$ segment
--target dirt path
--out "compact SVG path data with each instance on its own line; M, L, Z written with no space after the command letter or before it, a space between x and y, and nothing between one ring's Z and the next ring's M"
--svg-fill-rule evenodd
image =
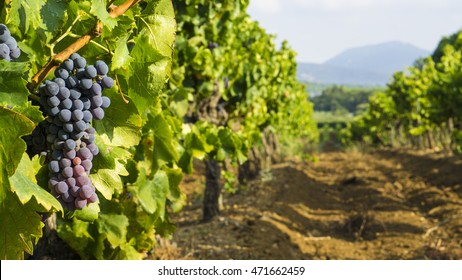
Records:
M287 162L275 165L269 175L255 181L235 195L225 195L223 202L224 208L221 218L206 224L199 223L201 212L200 195L203 178L197 175L186 178L184 188L189 198L188 207L173 219L179 225L172 241L162 242L155 254L158 258L231 259L462 259L462 159L455 157L450 157L435 153L429 154L405 151L382 150L371 153L337 152L319 154L317 163Z

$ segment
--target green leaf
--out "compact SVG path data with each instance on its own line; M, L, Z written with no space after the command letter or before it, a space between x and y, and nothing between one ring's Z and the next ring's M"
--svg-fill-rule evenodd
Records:
M26 81L21 77L28 71L28 67L27 63L23 63L15 62L16 63L7 62L4 60L0 60L0 104L4 105L15 106L22 106L27 104L29 100L27 100L29 93L26 87Z
M131 56L133 60L130 64L130 69L128 79L128 94L133 101L140 112L144 112L156 99L165 85L165 83L170 76L172 61L173 47L175 36L176 23L171 1L167 0L149 2L141 17L142 24L139 34L134 39L135 44L131 52Z
M119 68L124 69L128 68L129 65L132 60L128 49L127 42L131 34L127 34L123 39L121 39L117 42L117 46L114 51L114 56L113 54L111 69L114 70L121 69Z
M179 186L181 181L182 181L183 175L181 169L172 169L168 168L170 169L166 169L167 177L168 175L168 180L170 185L168 191L167 197L169 201L169 205L171 206L173 211L176 212L180 211L183 206L185 205L186 201L186 196L181 190Z
M141 118L132 102L128 104L124 103L120 96L113 90L109 90L107 95L111 100L111 106L105 110L105 116L103 120L99 121L94 121L93 125L102 139L107 145L125 147L127 148L138 144L141 138Z
M7 183L9 176L13 175L21 159L23 154L26 150L26 145L24 141L19 138L22 136L31 133L35 126L33 122L25 116L6 108L0 107L0 126L1 130L0 137L0 206L3 202L2 198L5 191L6 191L5 186Z
M123 188L123 184L119 175L116 171L107 169L100 169L95 173L89 175L96 189L103 195L106 200L111 200L113 195L115 191L121 192Z
M43 114L42 113L39 108L39 107L31 105L30 101L29 103L25 106L18 107L14 107L13 110L25 116L35 123L37 125L42 121L44 120Z
M169 187L169 183L167 174L163 171L159 171L154 175L152 181L146 177L146 173L144 169L140 170L138 179L136 183L137 188L136 189L138 198L142 207L143 207L145 211L151 214L155 213L163 219L165 212L166 199Z
M143 259L144 255L144 254L139 253L134 247L128 244L124 244L119 247L120 249L115 259L120 260L139 260Z
M155 116L149 115L148 118L147 127L152 128L153 144L153 154L154 158L153 160L157 168L160 166L157 162L160 161L165 161L167 162L174 161L178 158L178 154L173 144L173 135L170 128L168 124L162 115L160 114Z
M56 198L55 198L48 192L43 189L37 185L35 177L37 171L34 167L33 163L25 153L24 153L20 163L14 175L10 179L12 189L17 195L22 203L25 204L35 197L37 203L44 207L45 211L59 211L63 212L63 208Z
M105 235L107 239L114 247L123 245L126 241L127 229L129 222L128 218L124 215L108 214L101 214L97 222L97 226L99 234Z
M40 14L43 21L49 32L57 32L61 27L64 21L66 13L65 13L69 5L67 1L56 1L48 0L42 8Z
M88 244L94 245L95 241L89 232L90 223L78 220L79 219L68 220L64 220L58 217L57 221L57 225L56 229L59 237L65 241L72 248L83 258L89 258L89 256L86 249Z
M30 30L37 30L41 26L42 22L41 17L40 10L43 5L45 1L43 0L13 0L15 1L10 1L11 3L8 15L7 16L7 23L19 27L25 34Z
M9 191L2 191L0 198L3 202L0 206L0 220L2 224L0 228L0 258L4 260L7 259L24 259L24 251L29 254L33 254L33 250L34 240L42 235L42 227L41 218L30 204L23 205L15 194ZM2 189L6 186L2 184L0 187Z
M91 203L82 209L78 210L76 210L72 213L71 213L70 217L74 217L82 221L91 222L92 222L98 219L99 211L100 213L100 208L98 202L94 202L96 203Z
M106 8L106 1L104 0L92 0L91 3L91 8L90 12L98 18L103 23L104 27L109 28L107 29L112 30L117 24L117 20L113 18L111 18Z

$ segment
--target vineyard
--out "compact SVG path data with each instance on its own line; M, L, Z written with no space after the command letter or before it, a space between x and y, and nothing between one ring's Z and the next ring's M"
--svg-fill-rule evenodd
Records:
M460 175L462 144L462 31L443 39L431 57L416 61L413 67L396 73L383 91L374 93L362 113L329 134L342 146L330 152L319 148L320 134L305 87L296 77L296 53L286 41L277 47L274 38L247 14L248 0L66 0L7 0L0 4L0 227L0 255L2 259L425 259L462 259L462 192Z

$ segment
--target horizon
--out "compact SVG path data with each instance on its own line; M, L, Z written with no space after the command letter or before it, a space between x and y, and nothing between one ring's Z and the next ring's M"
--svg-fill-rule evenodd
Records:
M248 11L252 19L257 21L267 32L276 36L275 43L279 46L285 39L298 54L295 60L299 63L323 63L349 49L386 43L396 41L412 45L432 53L442 38L462 29L462 1L450 0L391 0L386 2L369 0L270 0L250 0Z

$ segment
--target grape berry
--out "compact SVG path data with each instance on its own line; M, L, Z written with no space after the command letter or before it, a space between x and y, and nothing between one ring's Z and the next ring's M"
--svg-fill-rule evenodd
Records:
M100 120L104 118L104 111L110 104L110 99L102 94L103 90L114 85L114 80L106 75L109 69L106 63L100 60L93 65L87 66L86 59L75 52L55 70L55 77L53 81L47 80L39 87L40 105L46 119L38 125L31 135L25 137L28 147L27 151L31 157L37 154L46 155L48 163L49 178L48 185L52 194L67 208L71 210L84 208L85 206L98 200L97 194L89 176L92 166L92 159L100 152L95 143L95 129L90 125L93 119Z
M14 37L12 37L10 32L7 26L3 24L0 24L0 60L12 61L10 60L14 59L18 59L21 53L21 52Z

